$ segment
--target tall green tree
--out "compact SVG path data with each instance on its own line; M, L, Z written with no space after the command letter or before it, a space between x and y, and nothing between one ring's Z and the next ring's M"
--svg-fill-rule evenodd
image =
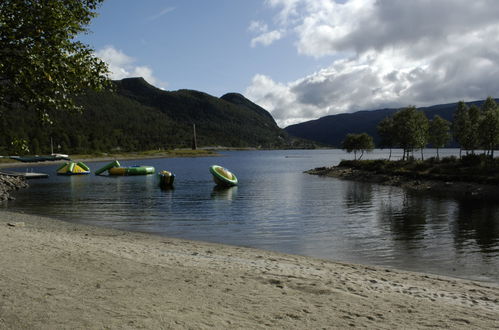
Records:
M454 138L460 146L460 157L462 149L465 149L466 142L470 133L471 127L469 116L469 108L463 101L459 101L454 116L452 126L452 131Z
M481 112L480 108L473 104L468 110L469 116L469 129L466 141L465 150L471 150L473 154L474 151L480 148L481 144L480 142L479 129L481 117Z
M24 107L36 109L43 119L49 119L49 114L55 110L74 110L80 108L74 104L72 97L89 89L101 90L110 85L106 76L108 72L106 64L94 56L91 48L75 39L78 34L87 32L87 27L103 0L1 0L0 6L0 110L11 111Z
M479 132L480 144L488 154L492 157L494 156L494 151L495 147L499 144L499 109L496 103L492 97L488 97L482 106L482 112L479 125Z
M396 141L397 135L395 129L393 117L389 116L391 117L387 117L380 121L377 127L378 134L381 139L380 143L381 147L388 147L390 151L389 156L390 161L392 154L392 148L397 145L397 139Z
M357 160L357 153L359 152L361 153L358 159L360 160L365 152L373 151L374 147L374 143L372 137L366 133L362 133L360 134L348 134L342 144L342 148L349 153L354 152L354 159Z
M437 159L439 159L439 149L445 146L451 140L450 127L451 123L438 115L435 115L433 119L430 123L429 130L429 143L433 145L437 150Z
M408 107L403 109L394 114L393 118L394 124L394 128L396 132L396 139L400 146L404 150L403 159L406 159L411 151L417 149L421 149L421 158L424 159L423 150L428 143L429 133L429 122L426 116L423 112L419 111L413 106Z

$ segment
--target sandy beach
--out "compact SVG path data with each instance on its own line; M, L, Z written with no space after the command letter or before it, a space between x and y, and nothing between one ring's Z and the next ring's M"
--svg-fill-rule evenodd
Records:
M499 285L375 267L341 263L247 248L196 242L73 224L36 216L0 211L0 329L138 329L202 329L206 328L249 329L270 328L293 329L342 329L346 328L397 329L449 328L456 329L490 329L499 327Z

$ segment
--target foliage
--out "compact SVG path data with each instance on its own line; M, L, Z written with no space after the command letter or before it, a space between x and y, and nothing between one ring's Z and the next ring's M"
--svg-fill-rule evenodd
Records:
M429 124L428 120L423 112L419 111L413 106L410 106L395 113L393 117L395 138L399 145L404 151L404 159L408 157L410 151L417 149L423 149L428 142L429 135L428 137Z
M480 143L483 148L489 152L492 157L494 149L499 143L499 109L497 105L494 100L489 96L486 101L482 107L482 114L479 123L479 133Z
M450 127L450 122L437 115L435 115L429 126L429 141L437 150L437 158L439 158L439 148L445 147L446 144L451 140Z
M345 139L341 147L349 153L354 152L354 158L357 159L357 152L362 152L358 159L361 159L365 151L372 151L374 148L374 143L372 137L365 133L359 134L348 134Z
M7 112L0 124L0 152L6 153L11 141L16 138L27 139L31 152L41 154L50 152L50 141L53 140L55 151L69 154L103 152L126 152L148 150L166 150L176 148L190 148L193 129L191 124L196 123L198 146L203 147L209 146L277 148L286 147L290 139L276 124L270 114L240 95L237 104L199 92L183 90L175 92L168 92L155 88L140 78L131 78L115 82L114 92L90 92L75 98L75 102L86 110L82 113L76 112L67 113L63 112L54 113L52 125L40 125L36 113L23 108L16 112Z
M20 0L2 0L0 4L0 81L0 110L18 110L22 108L36 109L43 119L47 119L53 110L71 110L78 109L71 96L76 95L88 89L101 90L108 86L107 73L107 65L93 55L92 49L75 39L78 34L88 31L86 27L95 15L95 11L103 0L66 0L42 1Z
M471 127L469 119L469 107L462 101L460 101L457 106L456 112L454 113L454 117L452 125L453 136L460 146L465 149L468 144L469 135L471 132Z

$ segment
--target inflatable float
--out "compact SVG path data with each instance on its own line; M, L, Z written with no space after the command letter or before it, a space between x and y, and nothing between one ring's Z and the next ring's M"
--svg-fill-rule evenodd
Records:
M88 174L90 173L90 169L88 166L81 162L67 162L59 167L56 171L58 175L81 175Z
M116 160L95 171L95 174L98 175L108 170L108 174L114 176L123 176L142 175L146 175L155 173L155 168L151 166L145 166L139 165L127 167L121 167L120 163Z
M213 165L210 167L210 171L213 176L213 180L217 185L222 186L228 187L235 186L239 183L237 178L233 173L226 169L218 165Z
M155 168L151 166L143 166L135 165L137 166L123 167L113 167L109 169L108 170L109 175L118 176L122 176L143 175L154 174L155 172Z
M164 170L158 173L159 183L159 184L161 188L172 188L174 182L175 176L172 172Z
M95 171L95 175L99 175L104 172L110 169L111 168L115 167L119 167L120 165L120 163L116 160L112 162L107 164L103 167Z

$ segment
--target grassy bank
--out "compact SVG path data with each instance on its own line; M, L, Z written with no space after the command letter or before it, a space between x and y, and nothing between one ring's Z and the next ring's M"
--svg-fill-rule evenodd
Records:
M457 182L466 182L486 184L499 184L499 159L493 159L484 155L469 155L464 156L460 159L456 157L447 157L439 160L435 158L430 158L424 161L420 160L404 161L399 160L395 161L383 160L345 160L341 161L338 167L347 168L391 176L403 176L411 179L424 180L431 180Z

